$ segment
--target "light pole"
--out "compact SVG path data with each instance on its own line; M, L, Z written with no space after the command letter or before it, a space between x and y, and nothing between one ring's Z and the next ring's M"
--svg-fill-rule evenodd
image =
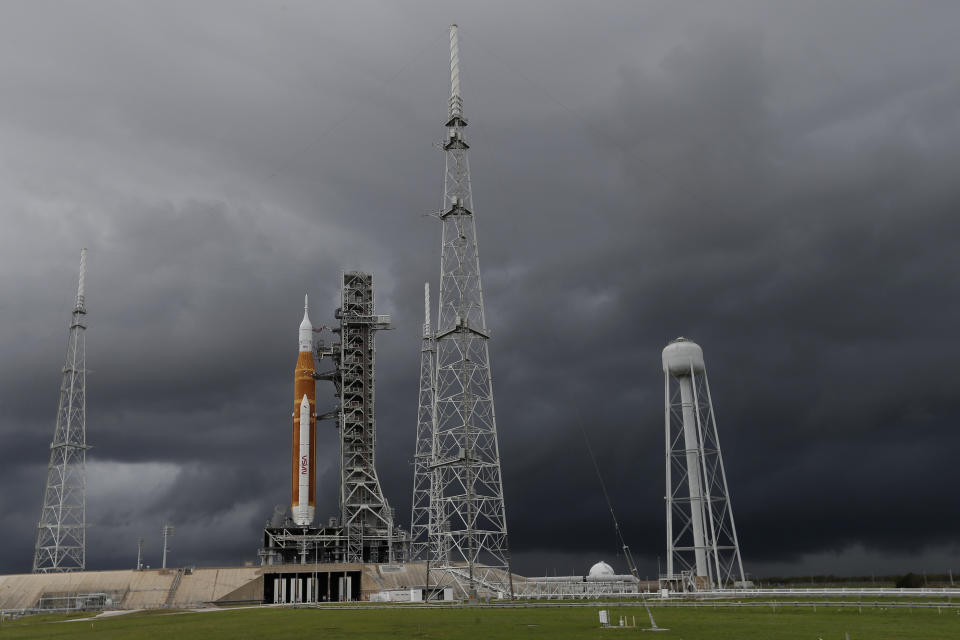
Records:
M165 569L167 565L168 539L174 535L174 526L167 524L164 525L162 530L163 538L163 544L162 567Z
M142 553L144 542L144 538L140 537L137 542L138 546L138 554L136 568L138 572L143 569L142 560Z

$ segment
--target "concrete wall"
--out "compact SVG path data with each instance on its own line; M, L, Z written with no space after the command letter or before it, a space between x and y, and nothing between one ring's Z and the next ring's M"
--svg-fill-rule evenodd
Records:
M0 576L0 609L22 609L35 607L42 596L105 593L113 600L113 608L125 609L158 608L166 606L178 569L150 569L141 571L132 570L10 575ZM196 568L190 573L184 572L168 606L179 608L194 607L217 601L241 601L260 600L263 595L263 573L308 573L315 570L314 565L287 564L258 567ZM318 565L322 572L361 571L361 598L366 600L375 592L425 586L426 582L426 567L423 562L400 565L353 564L342 563Z
M42 596L105 592L114 601L113 608L128 609L164 607L177 574L177 569L155 569L140 571L132 570L10 575L0 576L0 609L19 609L35 607ZM206 602L215 601L257 579L261 572L261 567L243 567L239 568L196 568L191 575L183 575L170 606L181 607L200 606Z
M308 573L315 570L314 565L289 564L258 567L198 568L183 574L175 592L169 597L178 569L165 569L104 571L40 574L21 574L0 576L0 609L23 609L36 607L41 597L90 593L107 593L113 602L112 608L125 609L156 608L167 606L182 608L195 607L218 601L241 601L260 600L263 595L263 573ZM374 592L422 586L426 583L426 568L424 563L401 565L350 564L343 563L318 565L322 572L361 571L361 598L365 600Z

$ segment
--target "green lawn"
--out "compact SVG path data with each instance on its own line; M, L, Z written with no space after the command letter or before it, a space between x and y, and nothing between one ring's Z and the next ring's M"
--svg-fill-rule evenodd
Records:
M960 639L960 616L956 610L872 610L831 610L803 608L753 609L704 609L658 608L653 611L659 625L671 631L655 635L635 630L600 630L596 607L564 607L504 609L479 606L475 608L334 610L330 609L255 609L170 615L157 612L127 615L93 621L53 622L28 618L0 624L0 638L172 638L176 640L243 638L323 638L327 639L390 638L464 639L469 638L583 638L636 637L692 640L761 639L843 640L848 631L851 640L931 640ZM612 621L623 615L636 619L641 628L648 625L643 607L610 607Z

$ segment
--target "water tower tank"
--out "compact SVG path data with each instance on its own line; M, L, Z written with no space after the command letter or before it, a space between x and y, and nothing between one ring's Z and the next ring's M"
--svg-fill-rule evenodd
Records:
M663 350L662 355L663 371L675 376L690 375L692 366L694 373L702 373L705 367L702 348L694 342L683 337L679 337L667 345Z

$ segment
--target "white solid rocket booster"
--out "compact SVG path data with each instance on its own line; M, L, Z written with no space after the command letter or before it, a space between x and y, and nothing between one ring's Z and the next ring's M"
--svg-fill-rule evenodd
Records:
M312 470L310 456L311 431L310 404L308 397L304 393L300 405L300 416L299 427L300 431L299 446L299 457L298 506L294 508L294 520L299 524L308 524L312 522L314 507L310 505L309 494Z

